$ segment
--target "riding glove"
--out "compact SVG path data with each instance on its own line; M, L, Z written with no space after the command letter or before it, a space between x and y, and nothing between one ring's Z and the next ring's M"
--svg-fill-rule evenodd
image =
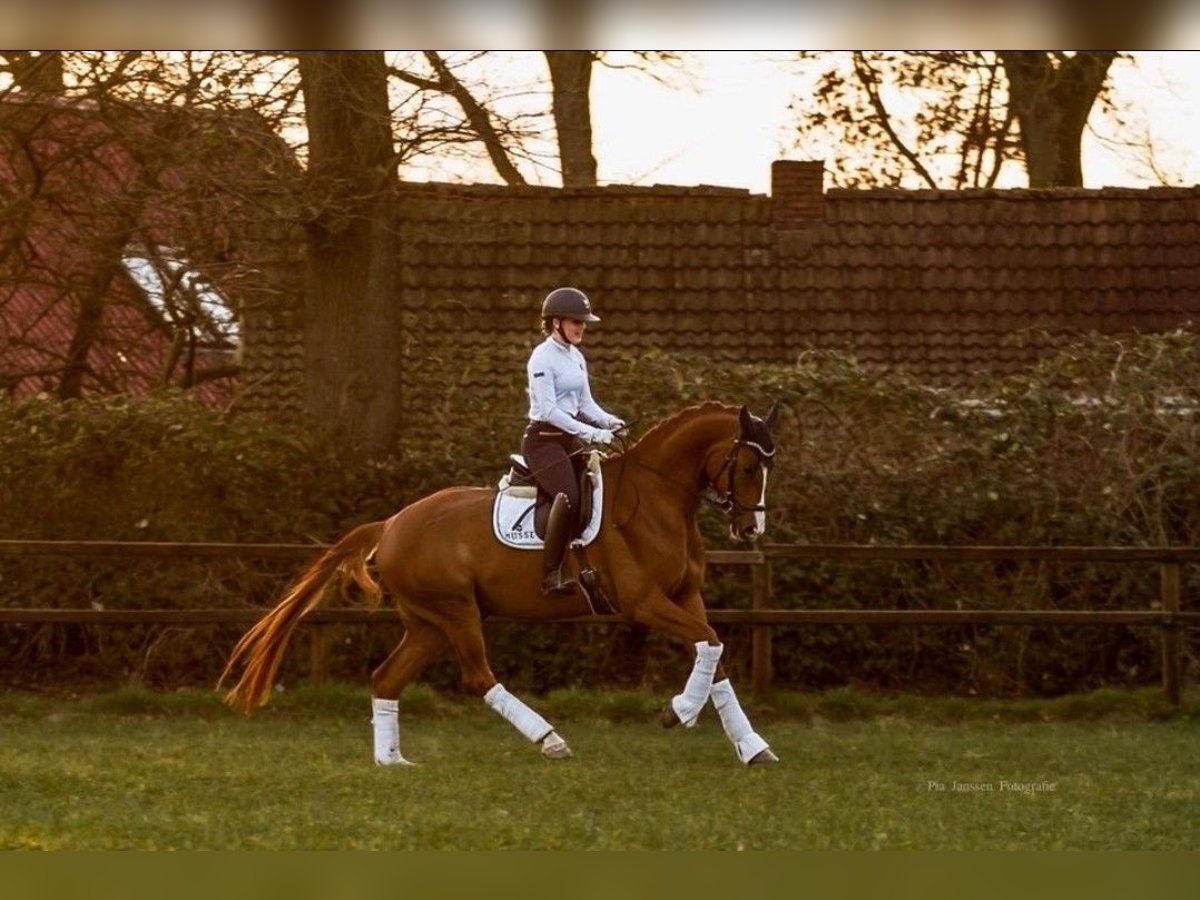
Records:
M603 445L608 445L612 443L614 439L614 435L612 431L607 429L594 429L588 438L591 442Z

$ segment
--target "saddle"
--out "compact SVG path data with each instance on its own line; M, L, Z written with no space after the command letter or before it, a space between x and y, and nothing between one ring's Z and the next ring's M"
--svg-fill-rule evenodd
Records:
M524 549L541 549L552 499L540 492L522 456L514 454L510 456L510 470L499 481L493 512L493 525L496 538L508 546ZM593 449L587 456L585 465L579 470L581 507L577 522L578 533L572 536L571 546L586 546L594 540L599 531L600 515L603 505L603 488L600 464L601 454Z

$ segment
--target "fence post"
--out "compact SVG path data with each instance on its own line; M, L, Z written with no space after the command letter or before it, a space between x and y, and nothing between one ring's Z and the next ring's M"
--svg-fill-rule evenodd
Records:
M318 684L326 681L328 676L328 662L330 641L329 628L328 624L318 624L314 623L309 625L310 631L310 677L311 681Z
M757 624L752 627L752 687L754 695L758 699L764 699L771 690L773 665L772 656L772 626ZM762 610L768 608L770 602L771 586L771 557L764 556L763 562L753 566L752 610Z
M1162 627L1162 679L1164 691L1169 702L1174 705L1181 704L1181 646L1179 625L1171 620ZM1177 563L1165 563L1160 566L1160 596L1161 608L1164 613L1174 614L1180 612L1181 578L1181 566Z

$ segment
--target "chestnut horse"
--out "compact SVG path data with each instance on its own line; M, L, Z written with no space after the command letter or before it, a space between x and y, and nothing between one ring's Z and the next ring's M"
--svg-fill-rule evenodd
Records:
M387 520L359 526L330 548L302 575L279 604L248 630L233 650L217 688L241 664L245 666L225 701L247 713L267 701L288 640L302 617L317 606L336 575L358 584L377 605L383 590L368 571L369 559L396 603L406 630L400 644L372 673L375 761L380 765L407 765L399 747L398 698L421 669L449 646L457 656L466 690L479 696L550 758L569 757L571 751L549 722L499 684L486 658L482 621L489 616L534 620L587 614L590 603L578 588L574 595L541 595L541 553L504 547L491 532L494 488L450 487L412 503ZM612 454L601 463L604 483L603 524L587 552L606 597L622 617L679 639L696 651L686 686L663 710L663 724L692 726L710 697L740 762L748 764L777 761L766 741L751 728L721 663L722 643L708 622L701 592L705 569L705 551L696 518L702 499L713 499L726 511L733 538L749 542L764 532L767 475L773 461L776 406L762 419L745 408L708 401L665 418L622 452Z

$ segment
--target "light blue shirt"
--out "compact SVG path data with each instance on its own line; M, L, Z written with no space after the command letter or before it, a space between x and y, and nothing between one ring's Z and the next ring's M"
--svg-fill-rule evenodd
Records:
M529 417L531 421L548 423L589 441L596 429L579 419L580 415L604 428L614 428L617 420L597 404L591 394L586 359L577 347L561 344L552 337L548 337L532 351L527 365L528 389L530 404Z

